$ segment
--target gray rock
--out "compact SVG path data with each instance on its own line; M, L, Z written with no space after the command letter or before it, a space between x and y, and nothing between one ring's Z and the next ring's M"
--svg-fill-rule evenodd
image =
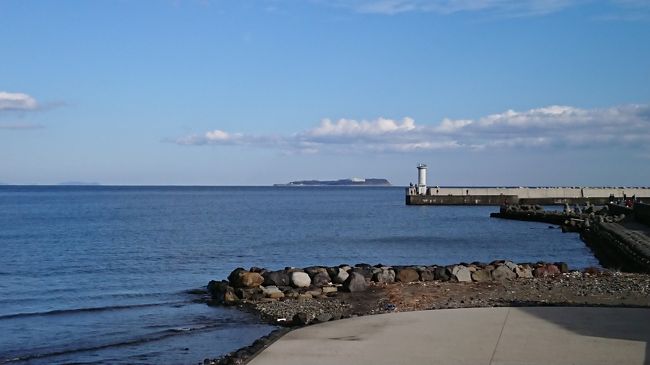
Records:
M338 290L336 286L325 286L321 288L323 294L334 293L332 292L337 292Z
M346 281L349 275L348 272L344 270L339 268L337 274L336 272L335 276L331 277L333 283L337 284L341 284Z
M304 272L295 272L291 273L291 284L295 287L301 288L308 287L311 285L311 280L308 274Z
M367 290L368 285L364 276L356 272L352 272L342 286L343 290L350 292L358 292Z
M323 273L327 274L327 269L323 267L316 266L313 266L302 269L311 277L309 278L312 278L319 273Z
M514 271L517 265L510 261L505 261L504 264L509 269L512 271Z
M424 268L420 270L418 270L419 276L419 280L422 281L433 281L435 277L433 270L427 269L428 268Z
M454 278L459 282L471 282L472 280L470 271L466 266L460 265L454 265L451 271L452 273L452 278Z
M328 272L317 272L312 278L312 285L316 286L317 287L321 287L329 284L330 282L330 276L326 273Z
M472 276L473 281L480 282L485 282L490 281L492 280L491 273L490 271L483 269L479 269L471 273L471 278Z
M265 297L277 299L282 298L286 295L285 294L275 286L268 286L262 288L262 292Z
M494 271L492 271L492 276L495 281L499 281L512 280L516 279L516 273L505 265L499 265L501 266L496 267Z
M273 286L287 286L291 285L291 281L290 274L283 270L278 271L274 271L263 273L264 280L263 285L268 286L272 285Z
M355 267L351 269L352 271L358 273L362 275L368 280L370 280L372 278L373 274L373 268L369 266L365 266L361 267Z
M391 269L387 268L385 269L383 268L374 274L373 273L372 281L382 283L393 283L395 280L395 271Z
M447 267L443 267L439 266L434 268L434 276L435 280L444 281L449 281L451 278L451 272Z

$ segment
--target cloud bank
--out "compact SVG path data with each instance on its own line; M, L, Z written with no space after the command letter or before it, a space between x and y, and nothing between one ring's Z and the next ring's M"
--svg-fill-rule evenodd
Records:
M644 150L650 147L650 105L626 105L600 109L584 109L568 106L555 105L524 111L509 110L475 119L444 119L436 124L418 124L412 119L407 117L400 120L381 118L370 120L339 119L335 121L324 119L313 128L286 136L257 134L231 133L218 129L177 139L175 143L183 145L214 145L245 146L280 149L289 152L316 153L321 151L336 152L404 152L458 149L481 150L493 148L594 147L621 146Z
M13 93L2 91L0 91L0 111L17 110L36 110L39 106L35 99L29 95L22 93Z
M487 12L507 16L540 16L558 12L571 7L594 3L601 3L611 7L610 11L619 11L624 13L608 15L620 18L634 16L639 20L645 17L650 7L647 0L326 0L321 0L322 3L361 13L387 15L416 12L426 12L444 15L466 12Z

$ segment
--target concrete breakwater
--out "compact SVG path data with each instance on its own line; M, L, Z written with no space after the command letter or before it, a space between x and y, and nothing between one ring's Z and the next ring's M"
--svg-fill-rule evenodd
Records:
M650 188L641 187L635 188L609 188L601 187L597 188L581 187L455 187L428 187L419 190L415 187L408 187L406 191L406 205L499 205L510 204L533 205L537 204L542 205L585 204L605 205L613 199L620 199L633 196L637 198L650 200Z
M583 241L592 249L595 255L604 267L631 272L650 272L650 238L647 234L650 229L634 220L634 209L612 205L599 208L589 206L582 208L570 209L567 205L564 211L546 211L539 206L525 206L514 205L510 206L502 206L499 213L492 213L490 217L543 222L562 226L563 231L579 232Z

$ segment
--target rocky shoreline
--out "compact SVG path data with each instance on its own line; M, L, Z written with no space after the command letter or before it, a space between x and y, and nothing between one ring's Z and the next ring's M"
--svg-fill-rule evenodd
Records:
M210 305L229 305L257 314L264 321L279 326L279 330L249 346L216 359L205 359L204 364L242 364L291 328L356 316L403 311L474 307L549 305L580 306L633 306L650 307L650 275L614 272L595 268L572 270L564 263L514 263L505 259L492 262L450 265L398 266L358 264L329 267L286 268L282 270L270 270L259 268L235 269L226 280L209 282L206 302Z

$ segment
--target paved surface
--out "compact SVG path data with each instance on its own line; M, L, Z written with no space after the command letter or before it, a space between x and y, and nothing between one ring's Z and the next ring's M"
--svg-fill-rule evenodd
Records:
M530 364L650 364L650 309L622 308L531 307L527 308L489 308L459 309L396 313L362 317L330 322L302 328L287 334L261 353L248 364L252 365L385 364L515 364L519 365Z

